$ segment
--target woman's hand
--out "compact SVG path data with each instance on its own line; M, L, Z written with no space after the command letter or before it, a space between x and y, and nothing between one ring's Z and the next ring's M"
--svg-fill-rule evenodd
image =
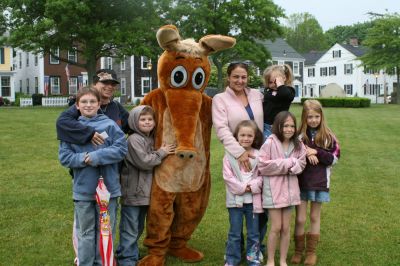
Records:
M245 151L238 159L239 164L242 168L243 169L248 172L251 171L251 166L249 158L254 158L256 157L247 151Z

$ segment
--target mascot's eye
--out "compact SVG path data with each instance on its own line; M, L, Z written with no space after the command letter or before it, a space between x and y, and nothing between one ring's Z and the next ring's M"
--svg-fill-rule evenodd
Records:
M195 89L200 89L203 85L205 81L205 74L204 70L200 67L193 72L192 79L192 84Z
M182 66L178 66L174 68L171 73L171 85L178 88L183 86L187 81L187 73L186 69Z

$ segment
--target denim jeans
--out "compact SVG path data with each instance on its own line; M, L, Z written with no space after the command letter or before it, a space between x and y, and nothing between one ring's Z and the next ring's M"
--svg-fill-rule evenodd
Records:
M230 227L228 235L228 239L226 249L226 265L231 265L235 266L240 264L241 258L241 234L243 226L243 218L247 219L246 220L247 238L246 249L247 265L253 266L260 265L259 260L259 239L258 218L258 214L253 213L253 204L243 204L243 207L239 208L228 208L229 215Z
M272 125L271 125L264 123L263 133L264 137L264 141L265 140L272 134Z
M142 233L143 233L146 214L147 214L148 206L124 206L124 204L121 208L120 233L120 239L119 245L117 249L117 255L118 265L123 266L136 266L139 259L138 241Z
M102 265L99 249L99 240L100 236L99 231L99 209L96 201L74 201L75 213L77 221L76 223L76 227L78 235L78 257L80 266L85 266ZM113 243L115 243L116 222L116 218L118 207L118 198L111 198L109 204L108 209L110 216L110 221L112 232Z

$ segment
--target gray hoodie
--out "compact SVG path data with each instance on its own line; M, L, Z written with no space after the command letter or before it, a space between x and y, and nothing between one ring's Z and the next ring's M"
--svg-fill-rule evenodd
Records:
M121 204L131 206L140 206L149 205L151 188L153 175L153 168L161 163L162 160L167 156L166 152L160 149L158 151L154 151L154 129L148 136L140 131L138 124L140 114L145 106L141 105L136 107L130 111L128 122L129 127L135 132L128 137L128 152L125 158L121 171L121 189L122 191Z

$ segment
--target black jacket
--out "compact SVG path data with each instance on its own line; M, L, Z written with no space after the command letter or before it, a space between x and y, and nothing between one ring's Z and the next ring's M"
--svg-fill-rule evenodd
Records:
M277 90L267 89L264 92L264 100L263 104L264 118L264 123L271 125L273 124L275 117L279 112L284 111L288 111L291 103L295 96L295 91L293 87L282 85L277 88ZM276 94L274 96L273 93L275 90Z

